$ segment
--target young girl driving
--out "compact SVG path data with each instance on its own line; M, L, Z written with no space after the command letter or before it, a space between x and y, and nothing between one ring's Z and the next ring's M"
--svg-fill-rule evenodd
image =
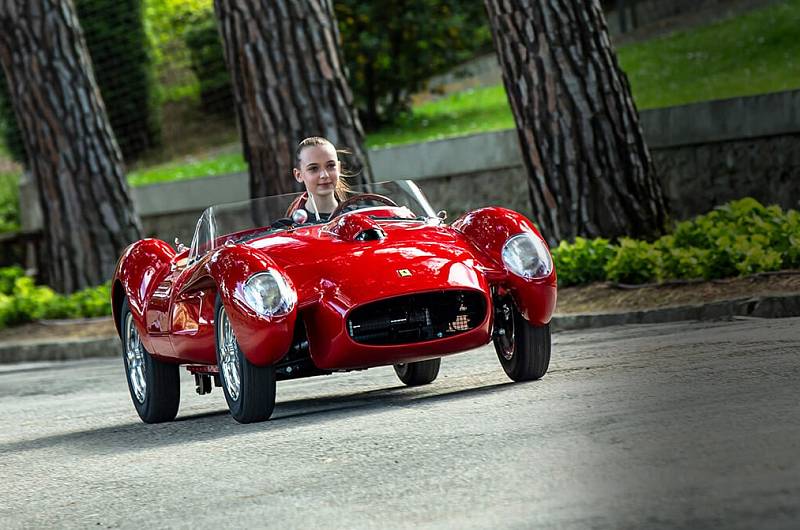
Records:
M306 192L292 203L287 211L289 216L297 209L302 208L308 212L309 218L318 221L326 221L349 189L342 178L341 164L335 147L330 141L322 137L310 137L300 141L295 154L295 166L293 170L293 175L296 180L304 185Z

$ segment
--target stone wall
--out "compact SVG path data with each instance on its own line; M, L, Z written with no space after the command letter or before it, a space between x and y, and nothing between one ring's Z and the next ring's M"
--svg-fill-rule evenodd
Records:
M751 196L763 203L780 205L785 208L800 208L800 134L788 135L711 143L653 150L653 158L669 198L673 218L684 219L706 211L713 206L746 196Z

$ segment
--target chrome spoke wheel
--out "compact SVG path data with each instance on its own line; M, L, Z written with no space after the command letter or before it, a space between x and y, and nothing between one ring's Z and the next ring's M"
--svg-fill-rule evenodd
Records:
M134 396L139 403L144 403L147 396L147 385L145 375L145 362L144 351L138 331L133 321L132 315L128 313L125 319L125 353L129 379Z
M233 329L224 308L221 308L219 312L217 329L220 352L220 368L226 391L231 400L236 401L239 399L241 387L241 367L239 357L239 349Z

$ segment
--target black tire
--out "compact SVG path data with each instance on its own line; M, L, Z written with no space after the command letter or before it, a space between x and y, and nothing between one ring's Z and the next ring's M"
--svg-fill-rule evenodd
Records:
M509 378L516 382L536 380L544 376L548 369L551 351L551 337L550 324L542 326L532 326L520 313L509 296L496 301L495 316L495 332L494 344L499 361ZM497 334L501 329L503 334Z
M125 299L120 312L120 325L122 344L123 361L130 394L135 408L144 423L159 423L173 420L177 414L180 402L180 389L179 368L177 364L166 363L154 358L141 344L139 334L134 324L127 299ZM134 376L136 381L131 380Z
M268 420L274 410L276 391L276 380L273 366L258 366L251 363L246 357L239 346L231 328L232 348L230 361L234 365L228 364L235 373L226 371L223 364L223 354L221 350L223 327L227 317L222 301L217 297L215 312L215 337L217 364L219 368L221 385L232 417L239 423L250 423ZM238 392L234 380L237 373L239 379Z
M394 364L394 369L399 379L408 386L416 386L428 384L436 379L439 372L441 359L437 358L429 360L409 363Z

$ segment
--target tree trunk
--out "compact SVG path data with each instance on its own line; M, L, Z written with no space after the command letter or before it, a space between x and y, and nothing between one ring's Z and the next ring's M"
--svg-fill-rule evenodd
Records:
M662 233L666 220L666 205L640 125L627 78L620 68L611 46L605 21L598 0L485 0L506 89L515 119L537 223L550 242L582 236L591 237L616 237L624 235L652 237Z
M371 180L368 162L363 145L363 132L353 106L353 98L345 77L343 62L339 48L339 35L331 0L214 0L234 91L239 125L245 157L249 165L251 196L255 197L296 191L301 188L292 176L295 149L300 140L309 136L325 136L338 148L345 148L353 153L354 163L345 159L345 165L358 172L360 181Z
M105 282L111 278L120 252L126 245L140 237L140 223L133 209L123 171L121 154L112 133L94 77L86 47L71 0L3 0L0 4L0 61L5 73L13 106L18 120L41 202L44 225L43 250L39 265L45 281L59 291L70 292Z

